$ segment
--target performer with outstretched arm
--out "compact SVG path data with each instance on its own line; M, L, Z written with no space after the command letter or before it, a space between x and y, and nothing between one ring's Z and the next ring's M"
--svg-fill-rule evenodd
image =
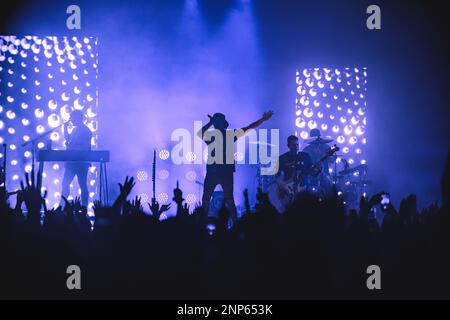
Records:
M233 176L235 169L234 157L232 163L227 163L227 155L226 140L227 136L234 136L233 144L239 137L244 135L248 130L256 128L266 121L270 119L273 114L272 110L264 113L261 118L240 130L236 130L234 135L227 135L227 131L234 129L227 129L229 125L223 113L216 113L212 116L208 115L209 121L197 134L208 146L208 156L215 157L215 150L218 146L213 143L215 134L222 135L223 149L222 157L213 161L208 161L202 199L203 209L206 218L208 215L210 200L212 195L217 185L221 184L224 194L224 199L234 224L237 219L236 208L233 195ZM212 125L217 132L212 135L211 139L205 138L205 133ZM234 155L234 147L233 154Z

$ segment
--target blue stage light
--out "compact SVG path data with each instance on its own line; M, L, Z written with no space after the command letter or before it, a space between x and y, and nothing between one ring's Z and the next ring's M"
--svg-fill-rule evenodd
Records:
M367 119L365 114L367 83L367 69L358 67L352 68L346 68L342 69L334 68L308 68L296 72L297 93L295 115L295 133L302 139L309 139L309 129L319 128L323 136L329 136L339 144L343 153L347 156L351 154L355 163L361 163L367 141L365 136Z
M148 175L147 171L143 170L139 170L138 172L137 170L136 176L137 180L142 182L143 181L144 181L148 180Z
M83 47L79 40L69 39L65 37L50 37L28 36L23 37L5 36L0 36L0 78L4 81L6 90L0 94L0 124L0 130L6 129L9 134L7 138L1 137L1 143L6 142L10 147L9 159L17 161L16 170L9 173L7 183L8 190L14 190L19 187L18 183L22 177L22 171L30 169L31 145L21 147L22 143L28 141L36 136L36 132L43 133L55 127L68 120L70 112L76 107L83 111L88 119L89 127L93 132L92 145L97 146L97 115L96 92L97 70L86 63L83 72L76 74L67 72L73 66L77 67L82 64L83 56L96 54L97 42L89 39L90 48ZM54 149L63 149L65 141L62 130L58 129L37 143L37 149L45 149L45 139L51 139ZM49 193L60 192L60 185L56 187L51 183L58 179L62 179L62 170L51 170L51 166L47 165L43 174L50 182ZM97 171L89 171L89 185L90 193L96 193L96 187ZM82 87L74 82L74 79L90 84ZM53 198L49 200L49 208L54 203ZM86 103L75 103L76 98ZM54 92L64 93L58 96ZM4 106L7 112L2 112Z

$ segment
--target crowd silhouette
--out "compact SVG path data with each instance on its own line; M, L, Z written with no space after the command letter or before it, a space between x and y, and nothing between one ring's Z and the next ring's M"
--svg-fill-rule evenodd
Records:
M415 195L411 195L402 201L398 211L390 204L380 225L371 211L380 202L380 194L361 199L359 211L346 212L338 195L323 202L313 195L303 194L282 215L272 206L267 195L258 190L256 207L251 210L245 189L246 213L231 229L227 228L229 216L227 209L223 206L217 217L204 221L201 204L191 209L184 201L182 191L176 187L173 198L176 208L152 202L149 206L150 214L145 213L140 199L127 200L134 185L134 178L127 178L120 186L120 193L112 206L106 207L97 201L94 206L95 218L91 221L79 198L72 201L64 200L65 204L57 209L45 209L45 194L40 193L40 183L33 175L25 177L14 208L10 207L6 190L0 190L0 299L26 298L123 298L176 299L197 298L220 299L230 298L279 299L330 298L450 298L449 254L450 241L450 214L449 210L450 157L441 180L442 206L434 204L418 212ZM66 267L77 264L81 269L82 290L68 290L66 286ZM375 264L381 268L381 290L367 290L367 267ZM176 217L163 220L159 217L168 210L176 210Z

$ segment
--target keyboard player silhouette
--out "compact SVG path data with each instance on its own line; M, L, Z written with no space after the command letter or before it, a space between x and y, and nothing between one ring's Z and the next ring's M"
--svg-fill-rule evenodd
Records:
M64 132L66 140L66 150L84 150L88 151L91 150L91 140L92 134L89 128L83 123L84 117L83 112L76 110L70 114L70 121L74 129L69 133L66 126ZM69 161L65 163L65 166L64 176L62 182L62 195L67 198L70 193L70 185L76 175L77 177L78 183L81 190L81 202L83 206L87 206L89 193L88 194L87 181L87 176L90 163L81 161Z

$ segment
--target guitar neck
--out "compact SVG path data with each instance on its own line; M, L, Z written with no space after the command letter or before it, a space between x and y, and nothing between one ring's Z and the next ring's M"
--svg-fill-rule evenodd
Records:
M318 169L318 167L322 165L322 163L337 151L339 150L337 149L331 149L328 153L312 166L310 172L314 173L313 172Z

